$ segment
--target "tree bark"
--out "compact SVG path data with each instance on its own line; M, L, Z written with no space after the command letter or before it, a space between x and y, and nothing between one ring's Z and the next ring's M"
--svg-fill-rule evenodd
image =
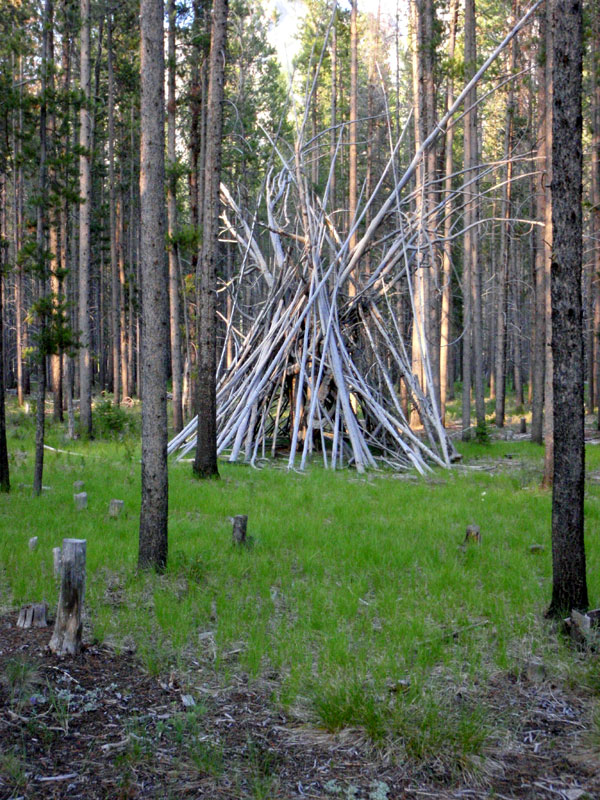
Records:
M3 278L5 271L5 258L6 248L0 247L0 254L0 492L10 492L10 481L6 429L5 406L5 384L4 351L3 320L4 315L3 292ZM6 173L4 169L4 165L0 163L0 216L3 222L2 229L2 237L5 238L4 226L6 211Z
M552 209L552 178L553 100L553 34L552 11L554 1L546 3L546 32L545 97L546 111L545 144L546 148L545 201L544 235L546 330L544 400L544 442L545 450L542 486L548 488L552 486L554 461L553 378L551 275L553 230L552 225L553 214Z
M582 65L582 9L580 0L554 0L553 27L552 217L553 237L551 277L554 410L554 473L552 507L552 540L553 586L549 615L561 616L574 609L585 610L588 605L584 540L584 375L581 283L582 271L582 131L581 87Z
M165 254L164 171L164 95L163 0L142 0L140 17L141 27L141 147L140 186L141 216L142 326L141 360L142 364L142 434L141 505L138 562L139 568L154 568L160 571L166 566L168 545L167 401L168 330L169 320L168 297L168 276Z
M594 244L593 253L593 272L592 291L594 299L593 344L590 355L594 369L595 403L598 407L598 428L600 429L600 279L600 0L595 0L592 4L593 11L592 16L592 96L592 144L591 164L592 240Z
M444 241L442 257L442 297L440 335L440 411L442 420L445 425L446 405L448 397L448 386L451 379L449 372L449 357L452 303L452 244L451 240L453 203L451 199L452 189L453 157L454 125L448 125L445 135L445 166L444 191L447 197L445 210L444 225ZM448 58L450 65L446 91L446 112L450 109L454 102L454 84L452 73L454 58L458 9L458 0L452 0L450 11L450 25L448 51Z
M119 268L117 249L118 235L116 221L116 185L114 157L114 147L115 131L114 121L115 111L114 64L112 32L113 28L113 12L108 11L107 38L108 92L108 146L109 168L109 224L111 275L111 368L113 388L113 402L119 406L121 395L119 348L120 336L120 301Z
M80 34L80 89L82 96L79 142L80 147L79 166L79 187L80 203L79 222L80 226L79 237L79 330L80 340L79 361L80 383L80 427L83 434L92 436L91 383L92 373L90 346L89 292L90 288L89 272L90 258L91 185L91 165L90 72L90 0L80 0L81 29Z
M535 327L534 348L532 352L532 407L531 440L539 445L543 444L544 393L546 334L545 323L546 305L545 256L543 230L539 225L535 227L534 286L534 294L535 302L533 323ZM539 63L536 71L539 102L537 111L538 115L538 147L537 151L541 172L546 159L546 139L545 135L546 113L545 73L543 64ZM545 192L542 178L534 178L534 206L536 220L541 221L545 220ZM540 39L545 39L545 16L542 14L540 21Z
M513 167L512 155L513 145L513 123L515 111L514 92L514 85L512 81L509 86L506 109L504 152L505 167L504 172L504 184L502 190L502 217L500 240L500 272L498 278L497 305L496 312L497 317L495 361L495 425L500 428L504 427L506 383L506 343L507 321L507 286L508 282L512 227L510 220L512 213L511 203ZM509 74L514 73L516 58L516 44L513 39L510 50L509 65ZM514 24L516 20L516 11L513 11Z
M38 318L39 323L37 357L36 427L35 434L35 459L33 483L34 494L40 495L42 490L44 455L46 375L46 356L47 312L45 306L46 277L47 271L45 246L46 236L47 144L47 105L46 94L48 82L49 31L53 13L52 0L45 0L44 8L41 65L40 139L39 182L39 195L36 216L36 241Z
M197 402L198 426L197 443L193 470L196 476L203 478L218 477L216 406L216 270L219 248L218 241L224 85L227 27L228 0L213 0L206 137L203 225L203 239L197 279L198 293L198 377Z
M169 252L169 284L172 402L173 428L176 434L183 428L182 397L182 367L180 321L179 284L177 246L175 238L177 223L177 211L176 190L177 186L176 129L176 11L175 0L169 0L168 65L168 93L167 112L168 130L167 153L170 172L167 184L167 197Z
M351 0L350 19L350 102L349 133L349 172L348 195L348 224L349 230L354 225L357 208L357 163L358 109L358 43L357 20L357 0ZM348 292L351 297L356 295L356 270L351 274L348 286ZM357 242L357 233L355 232L350 236L349 248L351 254Z

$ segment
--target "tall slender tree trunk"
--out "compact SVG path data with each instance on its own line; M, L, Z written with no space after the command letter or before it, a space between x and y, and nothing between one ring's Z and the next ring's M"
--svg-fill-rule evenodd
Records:
M478 301L480 278L477 263L478 259L477 208L477 185L474 179L477 166L477 136L476 89L472 88L465 99L464 134L464 156L465 178L469 185L465 193L465 225L463 263L463 381L462 404L462 437L468 439L470 423L472 368L475 361L476 406L477 422L480 423L480 389L482 385L481 350L481 307ZM476 47L475 4L474 0L465 0L465 80L467 81L474 75L476 68Z
M169 238L169 286L172 398L173 429L176 434L183 428L182 397L182 370L178 262L176 235L177 215L176 190L177 186L176 133L176 7L175 0L169 0L168 65L168 88L167 111L168 132L167 151L169 170L167 185L168 234Z
M91 210L91 164L90 69L90 0L80 0L80 89L82 96L79 143L80 147L79 168L79 185L80 205L79 228L79 329L80 340L79 361L80 393L80 426L82 433L91 436L92 432L91 388L92 370L90 347L90 324L89 305L90 283L90 232Z
M168 330L169 322L168 293L168 276L165 251L164 171L164 93L163 0L141 0L141 149L140 189L141 211L142 328L142 474L138 567L163 570L167 562L168 540L167 401Z
M207 116L202 247L197 279L198 293L198 374L197 405L198 423L197 444L193 470L198 477L207 478L218 477L216 406L216 269L219 250L218 234L224 87L227 27L228 0L213 0Z
M448 395L448 385L451 378L449 371L449 359L452 306L452 244L451 239L453 203L452 198L453 151L454 131L454 126L449 124L445 132L444 189L446 200L444 223L444 242L442 256L442 296L440 338L440 411L442 419L445 425L446 406ZM449 24L448 58L450 66L446 89L446 110L450 109L454 101L454 83L452 75L452 68L454 59L458 10L458 0L452 0L450 9Z
M5 407L5 388L4 329L3 318L4 314L3 293L3 282L6 266L5 262L6 248L1 246L0 251L0 492L10 492L10 480L6 430ZM0 161L0 217L2 221L1 230L2 238L6 240L6 217L7 213L6 202L6 172L4 165Z
M14 192L14 239L15 255L18 256L22 246L23 218L23 161L21 157L21 133L23 129L23 110L22 106L23 84L23 77L22 56L18 57L18 95L19 99L17 116L18 122L18 131L13 131L16 184ZM16 348L17 396L19 408L24 405L24 395L25 373L23 361L23 351L24 347L23 338L23 266L19 259L15 283L15 314Z
M119 267L117 248L118 237L116 211L116 193L117 189L115 171L114 143L115 137L115 107L114 65L113 42L112 36L113 28L113 13L110 9L107 15L107 55L108 77L108 145L109 167L109 204L111 283L111 351L111 372L113 379L113 395L114 403L120 405L121 395L119 345L120 339L120 300Z
M532 352L532 407L531 440L539 445L543 444L545 353L546 330L545 326L546 312L545 259L543 228L538 225L534 229L535 243L534 270L534 292L535 302L533 323L535 327L534 348ZM546 138L545 134L546 114L545 69L543 63L539 62L536 70L538 91L538 148L537 152L540 170L543 175L546 158ZM545 192L543 181L536 176L535 180L534 201L535 219L542 222L545 218ZM545 40L546 23L545 15L541 15L540 24L540 39Z
M411 371L418 381L423 393L429 389L424 371L424 354L426 350L426 312L429 294L429 270L428 249L424 227L425 223L426 203L425 204L426 158L421 158L415 173L415 214L419 228L415 268L412 278L412 302L413 318L411 342ZM410 7L413 100L414 116L414 150L418 151L427 134L426 129L427 107L425 73L425 63L428 46L425 41L425 27L426 3L412 0ZM411 412L410 425L414 427L420 424L420 417L417 409L413 408Z
M552 11L554 0L546 4L546 37L545 92L546 114L546 167L545 184L544 253L545 257L546 317L545 376L544 391L544 440L545 450L542 486L546 488L552 487L554 462L553 381L552 318L551 279L552 247L553 243L552 178L552 159L553 121L553 34Z
M349 172L348 195L348 227L352 228L356 217L358 192L357 187L357 164L358 110L358 41L357 18L357 0L351 0L350 23L350 107L349 130ZM350 297L356 295L356 270L350 278L348 289ZM356 245L358 233L354 232L350 238L349 247L351 253Z
M53 200L49 205L48 212L48 225L49 231L48 244L50 268L49 272L51 296L54 316L58 317L61 298L61 290L59 240L59 210L57 202ZM63 418L62 399L62 384L61 353L58 348L50 354L50 370L53 400L53 419L61 422ZM56 158L57 148L56 141L57 127L54 103L53 101L48 114L48 140L47 145L50 161L52 165L48 172L48 180L51 194L56 195ZM51 98L54 92L54 8L52 3L50 11L51 16L48 22L48 61L52 68L48 70L48 87Z
M593 346L590 355L594 369L595 403L598 407L598 428L600 429L600 275L600 0L595 0L592 4L592 93L592 121L591 188L592 218L591 222L593 247L593 274L592 291L594 299Z
M581 283L582 271L582 107L581 88L582 64L582 6L578 0L553 0L553 63L552 212L553 242L551 276L554 409L554 473L552 507L552 538L553 588L549 614L560 616L574 609L586 609L588 604L584 539L584 375Z
M118 342L119 354L119 362L121 389L124 395L130 395L130 378L128 344L127 307L127 283L124 242L124 200L122 188L116 200L116 254L118 263L119 289L119 338ZM124 180L120 171L119 183L121 188Z
M51 22L53 18L53 7L52 0L44 0L41 67L40 135L39 162L39 194L36 217L36 237L37 281L38 287L37 294L40 305L38 320L37 377L35 450L35 459L33 483L34 494L40 495L42 491L44 456L46 377L46 360L47 350L46 343L47 323L46 312L42 302L46 289L47 276L46 253L46 224L47 158L47 97L49 62L49 34Z
M334 16L331 32L331 127L330 150L330 163L334 165L338 138L337 123L337 87L338 77L337 73L338 69L337 64L337 0L334 0L333 12ZM336 209L336 171L334 167L331 174L329 194L329 206L334 212Z
M495 425L502 429L505 419L506 369L507 298L507 287L508 283L512 225L510 221L512 214L511 197L512 199L513 155L513 132L515 108L513 81L509 85L506 109L504 152L505 165L502 192L502 220L500 234L500 270L497 281L497 307L495 365ZM510 50L509 67L510 74L514 73L516 58L516 45L513 39ZM513 9L513 24L516 24L516 9Z

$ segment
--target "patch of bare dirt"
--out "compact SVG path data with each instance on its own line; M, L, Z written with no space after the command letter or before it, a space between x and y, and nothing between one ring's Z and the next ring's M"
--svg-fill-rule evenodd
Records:
M392 750L375 749L361 731L347 730L334 735L318 730L273 706L268 684L250 684L242 674L226 687L218 686L215 676L198 673L187 687L180 687L174 675L158 680L146 674L131 654L118 654L103 646L91 645L76 659L59 659L45 649L52 629L22 630L16 627L16 614L0 618L0 800L34 798L213 798L217 800L252 798L355 798L359 800L398 800L402 798L500 798L581 800L600 797L600 764L595 753L584 749L591 711L588 698L566 691L537 676L498 676L487 688L490 709L511 722L509 739L471 765L460 784L452 783L432 765L399 763Z

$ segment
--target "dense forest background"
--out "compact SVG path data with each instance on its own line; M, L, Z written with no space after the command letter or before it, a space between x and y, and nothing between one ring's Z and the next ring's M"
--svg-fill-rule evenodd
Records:
M427 430L430 406L443 422L447 402L462 383L462 435L486 436L486 397L493 399L495 425L504 425L505 391L513 390L524 416L531 411L533 441L543 442L543 404L551 421L548 275L551 251L550 99L552 91L551 26L542 4L515 36L508 35L527 10L517 2L448 3L428 1L367 9L318 0L302 3L292 72L283 69L272 42L278 40L277 13L256 1L236 2L230 6L226 63L216 329L219 377L238 371L245 348L256 347L255 329L271 330L278 303L293 304L295 287L289 270L308 286L317 251L320 270L335 262L337 324L348 329L350 361L378 397L398 394L399 416ZM26 404L33 374L52 389L56 419L69 410L73 435L78 397L83 431L92 432L91 392L110 392L115 405L140 395L140 91L138 7L129 2L47 3L2 3L0 179L3 293L2 359L6 387ZM167 176L171 373L175 433L193 416L192 388L197 371L197 295L202 237L211 7L199 0L190 5L171 2L166 10L166 76ZM598 407L600 300L600 142L599 13L590 3L585 21L584 112L584 307L588 411ZM301 356L304 326L298 326L300 343L287 344L286 376L309 371L310 358ZM280 396L284 409L309 417L290 380L278 395L274 390L263 404L270 409ZM367 420L380 412L351 377L348 398ZM498 49L496 57L458 106L455 99L485 60ZM314 439L306 418L297 424L299 440ZM334 416L325 399L313 414ZM371 302L379 303L379 323L368 315ZM470 427L473 398L477 427ZM259 430L260 403L252 425ZM252 459L254 439L245 452Z

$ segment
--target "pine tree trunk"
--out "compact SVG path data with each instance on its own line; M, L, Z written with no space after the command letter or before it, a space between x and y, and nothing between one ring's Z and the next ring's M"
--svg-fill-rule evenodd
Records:
M175 0L169 0L168 67L168 91L167 112L168 130L167 153L170 172L167 183L167 197L169 252L169 286L172 398L173 429L176 434L183 429L182 398L182 369L180 319L179 284L177 246L175 239L177 219L176 189L177 185L176 160L176 43L175 39L176 19L176 11Z
M357 208L357 164L358 110L358 43L357 20L357 0L351 0L350 23L350 114L348 130L349 134L349 146L348 150L349 158L348 209L348 224L349 230L354 225ZM349 296L355 296L356 292L355 273L350 278L348 288ZM357 235L355 231L350 238L349 249L352 253L357 241Z
M553 241L551 276L554 409L554 473L552 507L553 588L549 614L558 616L568 613L573 609L584 610L588 605L584 540L584 375L581 283L582 271L582 106L581 87L582 65L582 8L580 3L569 0L554 0L553 33L552 213Z
M453 157L454 125L448 125L445 136L444 192L446 196L446 202L444 222L444 241L442 257L442 297L440 339L440 411L442 420L445 425L446 407L448 396L448 386L451 379L449 365L452 305L452 244L451 239L453 202L451 198L452 189ZM458 0L452 0L450 11L450 21L448 52L448 62L453 66L458 12ZM446 111L454 104L454 85L451 68L447 79L446 98Z
M80 222L79 241L79 328L80 340L79 361L80 389L80 427L83 434L91 436L92 432L91 388L92 371L90 345L90 329L89 306L90 284L90 232L91 210L91 131L90 108L91 97L90 90L90 0L80 0L81 29L80 34L80 89L82 97L82 104L80 112L80 127L79 144L80 148L79 165Z
M118 235L117 231L116 204L116 183L114 159L115 119L115 98L112 31L113 25L113 14L110 10L108 14L107 37L108 88L108 143L109 175L109 224L111 275L111 351L111 366L113 397L113 402L118 406L121 399L120 364L119 353L120 331L120 299L119 268L117 250Z
M166 565L168 544L167 403L168 328L169 322L168 295L168 276L165 253L164 172L164 97L163 0L142 0L140 17L141 27L141 150L140 185L141 213L142 326L142 491L138 561L139 567L163 570Z
M496 317L495 366L495 423L498 428L504 427L505 409L506 375L507 290L509 271L509 264L511 241L511 227L510 218L512 214L511 206L513 167L512 157L513 143L514 95L513 83L510 82L506 108L504 152L505 167L502 191L502 217L500 240L500 272L498 278ZM509 61L509 74L514 74L516 57L516 44L512 42ZM513 24L517 21L513 12Z
M333 10L334 18L331 31L331 128L330 151L330 163L334 164L338 138L337 123L337 81L338 83L337 68L337 0L333 0ZM336 209L336 170L332 169L331 176L329 194L329 207L334 213Z
M474 226L476 222L477 186L471 182L465 192L463 272L463 377L462 406L462 439L469 437L471 401L472 365L477 356L476 349L475 333L478 323L475 292L478 286L477 265L477 234ZM474 170L477 166L477 141L476 90L472 89L465 100L464 133L464 154L465 182L473 181L475 176ZM476 49L475 34L475 7L474 0L465 0L465 41L464 45L465 75L466 82L475 72Z
M594 370L595 398L595 403L598 407L598 428L600 429L600 278L600 0L595 0L592 4L593 11L592 18L592 86L592 142L591 167L592 239L594 243L593 256L593 271L592 292L594 299L593 346L590 355Z
M6 433L5 402L4 331L3 319L4 315L3 292L3 282L2 277L5 273L5 264L6 248L2 247L0 251L0 492L10 492L10 479ZM0 216L2 223L1 229L3 239L6 239L6 172L3 165L0 161Z
M546 115L545 141L546 151L546 174L544 178L545 194L544 243L545 269L545 299L546 313L545 324L546 328L544 402L544 442L545 450L542 486L548 488L552 486L554 461L553 380L551 273L553 231L552 226L552 169L553 107L553 34L552 11L554 1L546 3L546 36L545 93Z
M543 445L544 393L546 335L545 324L546 306L545 259L543 229L538 225L534 229L535 243L534 286L535 305L534 309L535 345L532 351L532 403L531 441ZM538 157L542 174L546 156L546 139L545 135L546 117L546 94L544 90L545 79L544 66L539 62L536 70L539 102L538 109ZM535 219L542 222L545 218L545 192L542 179L536 176L535 181L534 201ZM541 38L545 38L545 15L540 18Z
M207 117L202 248L197 279L198 293L198 377L197 400L198 427L196 452L193 470L196 476L204 478L218 477L216 407L216 271L219 249L219 207L224 88L228 4L228 0L213 0Z
M47 149L47 114L46 95L48 84L49 40L50 22L52 18L52 0L45 0L43 22L41 65L40 139L39 184L39 195L36 218L36 242L38 301L42 301L46 292L47 272L45 247L46 237ZM37 363L36 423L35 440L35 459L33 483L33 490L36 495L41 494L42 488L44 457L46 375L46 344L47 322L45 310L41 309L38 315L39 320Z

